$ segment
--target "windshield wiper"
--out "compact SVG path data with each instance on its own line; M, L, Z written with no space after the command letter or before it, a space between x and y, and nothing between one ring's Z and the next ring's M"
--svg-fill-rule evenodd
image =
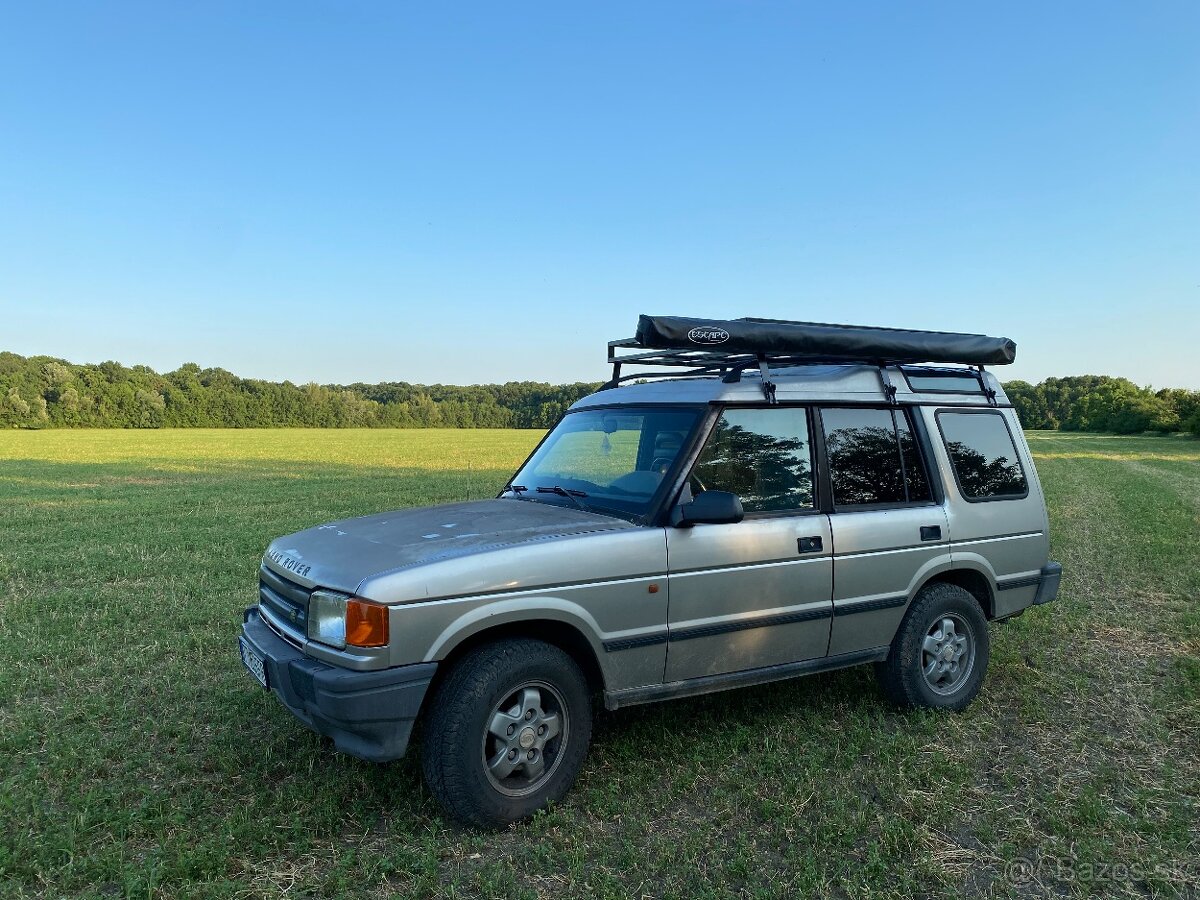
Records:
M524 500L531 500L531 498L523 498L520 493L529 491L529 488L523 485L515 485L510 483L505 485L501 492L502 494L510 492L514 493L517 499Z
M553 493L568 498L578 506L581 510L590 511L587 505L579 498L589 496L586 492L575 490L569 490L559 485L555 485L551 487L540 486L536 488L536 493Z

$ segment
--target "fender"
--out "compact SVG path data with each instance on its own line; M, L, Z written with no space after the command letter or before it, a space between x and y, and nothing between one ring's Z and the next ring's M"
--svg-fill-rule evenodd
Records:
M924 586L937 575L950 571L954 566L948 546L946 552L929 560L917 570L909 584L907 594L909 603Z
M973 552L954 549L953 554L953 570L972 570L982 575L987 579L989 590L995 595L997 588L997 576L994 568L986 558L980 554Z
M609 673L599 625L591 614L579 604L553 596L523 596L506 600L497 600L469 610L452 621L434 640L423 661L427 662L443 660L464 641L482 632L495 627L514 623L550 620L570 625L586 639L607 683L609 682Z

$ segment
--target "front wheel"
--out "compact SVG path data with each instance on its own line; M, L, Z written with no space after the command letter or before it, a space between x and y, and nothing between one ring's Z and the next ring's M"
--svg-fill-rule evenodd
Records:
M474 825L497 826L516 821L561 798L574 782L587 751L591 733L591 706L586 679L575 661L558 647L530 639L511 639L480 647L458 662L431 698L421 752L424 777L432 793L451 816Z
M979 692L988 664L990 646L986 619L975 597L963 588L950 584L940 583L926 587L915 598L897 632L886 660L876 665L876 675L884 694L896 704L905 707L930 707L957 711L966 707Z

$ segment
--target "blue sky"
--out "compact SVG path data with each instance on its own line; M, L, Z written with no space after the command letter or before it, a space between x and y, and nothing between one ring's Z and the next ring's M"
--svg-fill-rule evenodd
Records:
M1002 378L1105 372L1156 385L1200 386L1200 3L819 4L736 2L562 4L240 3L10 3L0 15L0 349L171 369L187 361L293 382L591 380L604 377L604 341L631 334L639 313L732 317L747 315L1007 334L1018 342L1018 361Z

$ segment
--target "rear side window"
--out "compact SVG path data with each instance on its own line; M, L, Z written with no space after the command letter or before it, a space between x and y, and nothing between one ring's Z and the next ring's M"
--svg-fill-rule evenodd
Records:
M904 410L860 408L826 408L821 411L834 503L838 507L861 505L912 503L931 501L930 488L911 427Z
M989 412L976 413L941 411L936 415L960 490L967 499L976 500L1015 498L1024 497L1028 491L1027 482L1018 457L1014 441L1002 414Z
M745 511L792 511L814 507L814 499L807 411L802 408L775 407L768 409L728 409L723 413L698 460L693 473L692 490L718 490L732 492L740 498Z

